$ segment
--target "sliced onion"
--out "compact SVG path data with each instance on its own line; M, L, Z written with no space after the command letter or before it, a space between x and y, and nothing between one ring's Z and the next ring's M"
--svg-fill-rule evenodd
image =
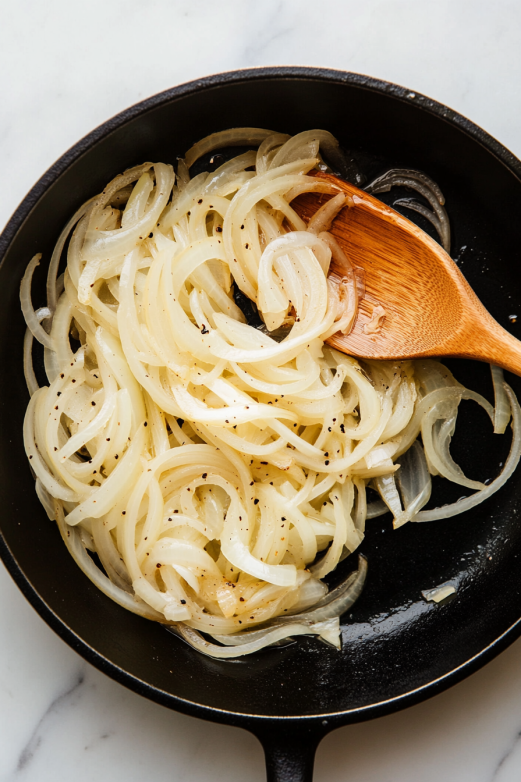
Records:
M400 457L400 469L397 474L398 483L405 507L403 523L412 520L421 509L430 499L432 488L432 480L428 469L424 451L419 441L416 441L411 448Z
M423 417L421 426L422 436L426 455L429 462L435 469L437 473L451 481L465 487L473 489L480 489L484 487L481 482L467 479L460 467L453 460L449 451L450 440L454 431L459 400L443 400L434 405Z
M439 603L446 599L449 595L456 594L456 589L453 584L446 583L429 590L422 590L422 595L426 601L434 602Z
M32 305L31 296L31 287L32 279L35 269L40 263L41 253L34 256L28 265L22 279L20 287L20 301L22 310L27 326L35 338L42 344L50 349L53 349L53 343L50 337L40 324L40 323Z
M308 222L307 230L312 232L319 236L321 232L328 232L331 226L332 222L347 202L346 197L344 193L340 193L321 206Z
M39 478L36 478L35 487L37 495L45 510L49 519L52 521L55 520L56 516L55 501L45 488Z
M124 608L147 619L164 622L164 617L145 603L117 586L97 567L82 543L79 529L69 527L64 519L62 507L58 505L56 518L63 541L76 563L85 574L102 592Z
M437 216L430 210L414 199L410 198L402 198L394 201L393 207L400 205L420 214L428 220L433 225L441 240L442 238L442 229L441 224Z
M494 418L494 433L503 434L510 420L511 414L511 408L508 397L505 390L504 375L502 369L494 365L490 365L493 384L495 401Z
M38 390L39 386L34 372L32 356L33 340L33 334L29 328L27 328L24 337L24 374L28 390L31 396ZM40 323L52 314L48 307L42 307L35 312L37 322Z
M236 646L219 646L206 641L200 633L184 623L180 623L170 631L183 638L188 644L198 651L210 657L218 659L229 659L250 654L284 639L300 635L321 635L324 631L329 642L331 630L331 620L328 622L311 624L307 625L296 622L272 629L256 634L256 638Z
M93 496L92 495L81 503L67 515L67 523L72 526L87 518L99 518L108 512L116 505L120 498L127 496L130 489L134 484L141 468L140 461L140 455L143 448L145 437L144 428L140 427L131 444L116 468L109 477Z
M155 226L169 198L174 181L173 167L162 164L156 164L154 168L156 176L156 184L155 193L150 204L142 217L127 228L122 228L111 231L96 230L96 226L92 225L93 220L92 216L86 235L83 251L84 258L89 262L100 261L110 254L117 256L124 255L134 249L140 240L144 239ZM84 283L80 277L80 302L89 303L88 293L90 284L95 281L89 276L88 271L90 267L88 263L83 273Z
M292 635L314 633L327 642L339 646L339 618L360 594L367 562L328 595L321 579L362 542L366 520L386 512L385 502L366 503L366 482L373 480L395 515L395 527L412 519L422 520L432 485L428 469L466 482L448 449L460 399L473 399L483 406L499 431L508 424L509 407L500 372L493 370L496 410L479 395L466 390L435 360L360 363L323 344L337 330L350 331L364 290L360 274L325 230L346 197L308 174L315 168L325 170L320 151L339 169L345 159L335 139L323 131L306 131L292 138L266 131L237 129L202 141L188 154L188 162L219 144L260 142L260 148L228 161L213 172L191 178L186 164L179 160L176 183L171 167L145 163L115 178L64 230L55 249L48 278L49 308L35 312L31 300L31 277L38 259L33 259L23 281L21 296L31 329L25 339L24 364L32 396L24 427L25 446L37 480L37 492L49 515L56 513L62 533L84 573L120 604L159 621L186 623L185 636L204 652L224 657L248 653ZM377 186L406 185L425 195L442 230L440 190L419 173L398 169ZM306 226L289 201L304 192L325 192L333 196ZM31 360L32 333L44 340L44 359L50 387L38 390ZM55 279L66 235L79 215L68 249L68 267L62 278ZM327 280L331 256L345 269L345 279ZM508 470L519 451L519 408L514 411L515 435ZM87 550L98 553L104 572L96 567ZM247 323L249 315L265 322L257 329ZM209 644L197 631L212 636L224 645ZM52 312L51 334L40 320ZM80 341L81 348L73 355L70 336ZM422 428L427 456L417 439ZM396 470L403 504L395 483Z
M366 519L376 518L387 513L389 509L385 502L381 501L382 500L368 503L367 508Z
M185 160L186 164L189 168L202 156L214 150L230 146L244 146L248 145L257 146L268 137L273 135L274 131L257 128L234 128L227 130L218 132L210 135L201 140L191 147L185 155Z
M374 478L374 484L388 508L392 512L394 519L393 523L395 528L401 526L404 522L404 513L400 497L396 485L394 474L390 474Z
M444 205L445 200L439 188L431 179L421 172L407 169L391 169L371 182L365 189L372 194L389 191L394 186L403 186L414 190L424 197L430 204L434 211L439 225L441 243L447 253L450 253L450 225ZM414 208L410 203L408 208Z
M358 556L358 570L351 573L343 583L338 586L319 601L309 610L298 613L278 617L272 620L267 624L274 624L278 622L305 621L320 622L341 616L351 608L361 595L367 575L368 566L367 559L362 555Z
M49 308L52 314L55 311L58 297L60 294L57 283L57 275L63 250L68 237L76 224L84 215L95 200L95 197L90 199L77 210L64 228L59 237L53 252L49 266L47 278L47 299Z
M414 521L425 522L448 518L465 512L485 501L503 486L517 467L521 454L521 410L514 393L508 384L504 383L504 388L510 402L512 413L512 423L513 435L511 449L502 471L498 477L483 489L468 497L459 500L455 503L439 508L420 512L415 516Z

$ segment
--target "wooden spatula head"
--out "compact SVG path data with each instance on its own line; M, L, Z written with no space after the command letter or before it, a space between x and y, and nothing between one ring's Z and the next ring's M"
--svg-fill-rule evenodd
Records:
M441 246L410 221L369 194L331 175L317 174L320 178L333 183L349 196L349 204L337 216L330 231L334 235L352 264L363 269L365 274L365 296L360 302L359 313L351 333L345 336L339 333L327 340L334 347L353 356L368 358L396 359L435 356L456 356L489 361L521 374L521 344L497 324L478 299L453 261ZM307 221L328 196L310 193L296 199L293 205L299 215ZM364 333L378 304L386 311L381 326L375 334ZM329 274L342 278L346 271L333 264Z

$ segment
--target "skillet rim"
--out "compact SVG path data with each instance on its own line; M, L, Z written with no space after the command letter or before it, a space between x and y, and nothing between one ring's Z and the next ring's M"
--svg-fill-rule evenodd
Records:
M67 150L42 176L31 189L14 212L0 235L0 268L11 244L37 202L60 176L99 141L127 123L163 104L182 97L229 84L259 80L299 80L346 84L386 95L406 103L412 102L422 110L444 120L475 140L498 160L521 181L521 161L483 129L452 109L419 93L393 83L360 74L333 69L301 66L277 66L235 70L211 75L187 82L156 94L125 109L100 125ZM305 724L309 727L320 724L323 733L345 724L364 721L398 711L440 693L473 673L495 657L521 635L521 618L515 622L496 639L476 655L442 676L398 696L365 706L329 713L284 716L278 715L258 715L231 711L186 700L147 683L113 663L78 636L51 608L42 598L19 566L0 530L0 555L9 573L31 605L60 638L96 668L138 694L165 706L189 715L259 731L273 721L295 726Z

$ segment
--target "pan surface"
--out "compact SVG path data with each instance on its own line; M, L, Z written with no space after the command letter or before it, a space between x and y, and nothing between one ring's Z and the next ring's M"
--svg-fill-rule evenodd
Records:
M306 68L268 68L219 75L178 87L140 103L107 122L68 151L42 178L24 200L0 238L0 400L2 416L0 451L1 554L10 572L32 605L63 639L99 669L143 695L179 711L248 728L267 743L277 733L296 751L305 737L310 753L323 733L342 724L380 716L433 695L473 672L521 634L520 516L521 470L492 498L464 516L428 524L409 524L395 532L389 515L369 521L361 550L370 561L366 590L343 623L341 653L311 638L235 661L216 661L202 656L157 625L129 613L98 592L73 562L37 499L22 443L22 422L28 398L22 371L22 344L25 325L19 308L18 289L25 266L34 253L43 251L44 263L35 276L32 299L37 306L43 301L45 264L62 226L79 205L125 168L148 159L173 163L199 138L218 130L241 125L267 127L292 134L310 128L324 128L332 132L350 154L361 177L367 180L392 166L422 169L441 186L452 223L452 255L490 313L515 336L521 336L521 323L509 320L520 300L517 217L521 203L521 163L483 131L449 109L399 87L354 74ZM510 435L494 436L483 412L464 402L452 453L468 475L479 480L494 479L509 450ZM457 379L493 400L488 366L464 361L449 362ZM420 593L448 580L457 587L457 598L444 605L427 604ZM437 481L432 506L456 500L466 490ZM343 562L331 579L332 585L353 568L354 556ZM521 380L510 378L517 395L521 392ZM400 190L381 197L392 204Z

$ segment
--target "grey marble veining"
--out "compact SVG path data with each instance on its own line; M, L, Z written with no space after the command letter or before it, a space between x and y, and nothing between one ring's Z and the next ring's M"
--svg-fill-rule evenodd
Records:
M450 105L483 127L521 156L520 40L521 4L515 1L439 0L435 3L412 0L321 0L266 0L262 2L191 0L118 0L89 2L3 0L0 30L0 154L3 186L0 190L0 224L4 224L32 184L64 150L102 121L136 101L175 84L216 71L275 64L317 65L357 71L400 83ZM241 730L205 723L171 712L133 694L90 667L53 634L29 606L2 567L0 571L0 782L141 780L260 781L264 779L262 751L254 738ZM326 738L318 751L315 777L317 782L353 780L360 782L517 782L521 777L521 642L515 644L487 667L449 691L411 709L369 723L343 728Z

